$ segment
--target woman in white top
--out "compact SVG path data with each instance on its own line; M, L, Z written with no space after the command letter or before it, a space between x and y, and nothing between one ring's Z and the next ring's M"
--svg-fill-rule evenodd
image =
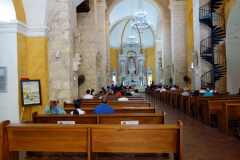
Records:
M123 92L121 92L121 96L123 96L117 100L120 101L128 101L128 98L125 97L125 93Z
M74 101L74 104L75 110L70 113L71 114L85 114L85 111L81 110L80 108L82 103L81 100L78 99Z

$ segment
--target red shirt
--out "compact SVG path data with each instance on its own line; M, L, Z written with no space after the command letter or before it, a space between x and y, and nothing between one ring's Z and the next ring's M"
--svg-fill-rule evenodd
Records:
M117 95L117 96L121 96L121 92L120 91Z

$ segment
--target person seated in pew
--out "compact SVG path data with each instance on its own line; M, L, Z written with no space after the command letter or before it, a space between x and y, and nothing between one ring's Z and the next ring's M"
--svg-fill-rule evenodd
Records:
M139 89L135 89L135 94L132 96L140 96L140 94L138 90Z
M237 95L240 95L240 89L239 87L239 93L238 91Z
M129 89L127 89L127 91L125 95L126 96L132 96L132 95L129 91Z
M183 90L189 90L189 89L186 85Z
M166 90L163 85L161 89L160 90L160 94L162 91L166 91Z
M106 91L105 90L103 86L102 89L99 93L99 94L103 94L101 93Z
M83 96L83 99L93 99L93 97L90 93L90 92L89 88L87 91L86 89L86 95Z
M189 96L190 94L186 91L188 90L183 90L185 91L180 94L183 96Z
M129 93L133 94L131 95L134 96L135 92L132 88L132 91Z
M121 92L122 97L117 100L120 101L128 101L128 98L125 97L125 93L123 92Z
M81 104L82 104L81 100L78 99L74 101L74 105L75 109L73 112L72 110L70 114L86 114L85 111L81 110L80 107L81 109Z
M46 114L66 114L66 111L62 108L61 108L58 100L56 99L52 99L51 101L51 99L46 103L46 107L44 111Z
M192 93L192 97L199 97L199 90L195 90L193 94Z
M96 94L94 90L95 89L91 89L91 94L94 98L96 95Z
M98 105L100 106L95 107L93 113L96 114L113 114L115 113L113 108L107 105L108 101L108 97L105 95L103 95L101 99L102 104Z
M176 90L176 88L174 84L173 87L170 88L170 90Z
M214 95L210 92L210 88L206 88L206 93L202 96L212 96Z
M206 93L206 89L205 91L202 87L199 91L199 93Z
M119 91L117 91L117 95L115 96L121 96L121 92Z

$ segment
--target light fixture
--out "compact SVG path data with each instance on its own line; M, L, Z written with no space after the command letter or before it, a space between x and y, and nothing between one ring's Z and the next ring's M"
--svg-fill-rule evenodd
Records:
M135 17L134 21L132 25L132 29L133 29L138 32L143 33L147 31L150 27L150 23L146 20L147 13L145 12L144 12L142 0L139 0L138 5L138 12L135 13Z
M131 29L131 35L129 37L129 41L126 43L131 46L130 47L137 45L138 42L136 41L136 37L133 33L133 29ZM132 0L131 1L131 16L132 14Z

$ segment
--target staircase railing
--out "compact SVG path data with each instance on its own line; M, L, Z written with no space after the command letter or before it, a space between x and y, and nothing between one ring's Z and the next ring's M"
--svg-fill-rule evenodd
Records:
M222 3L220 3L224 0L210 0L210 2L199 9L199 21L204 24L210 27L211 29L211 35L200 42L200 55L204 60L208 62L212 65L212 69L208 71L201 76L201 87L204 88L210 87L211 88L216 88L214 83L226 74L226 58L225 54L219 51L214 46L219 45L222 40L226 37L225 26L225 20L223 16L217 13L215 13L219 7Z

